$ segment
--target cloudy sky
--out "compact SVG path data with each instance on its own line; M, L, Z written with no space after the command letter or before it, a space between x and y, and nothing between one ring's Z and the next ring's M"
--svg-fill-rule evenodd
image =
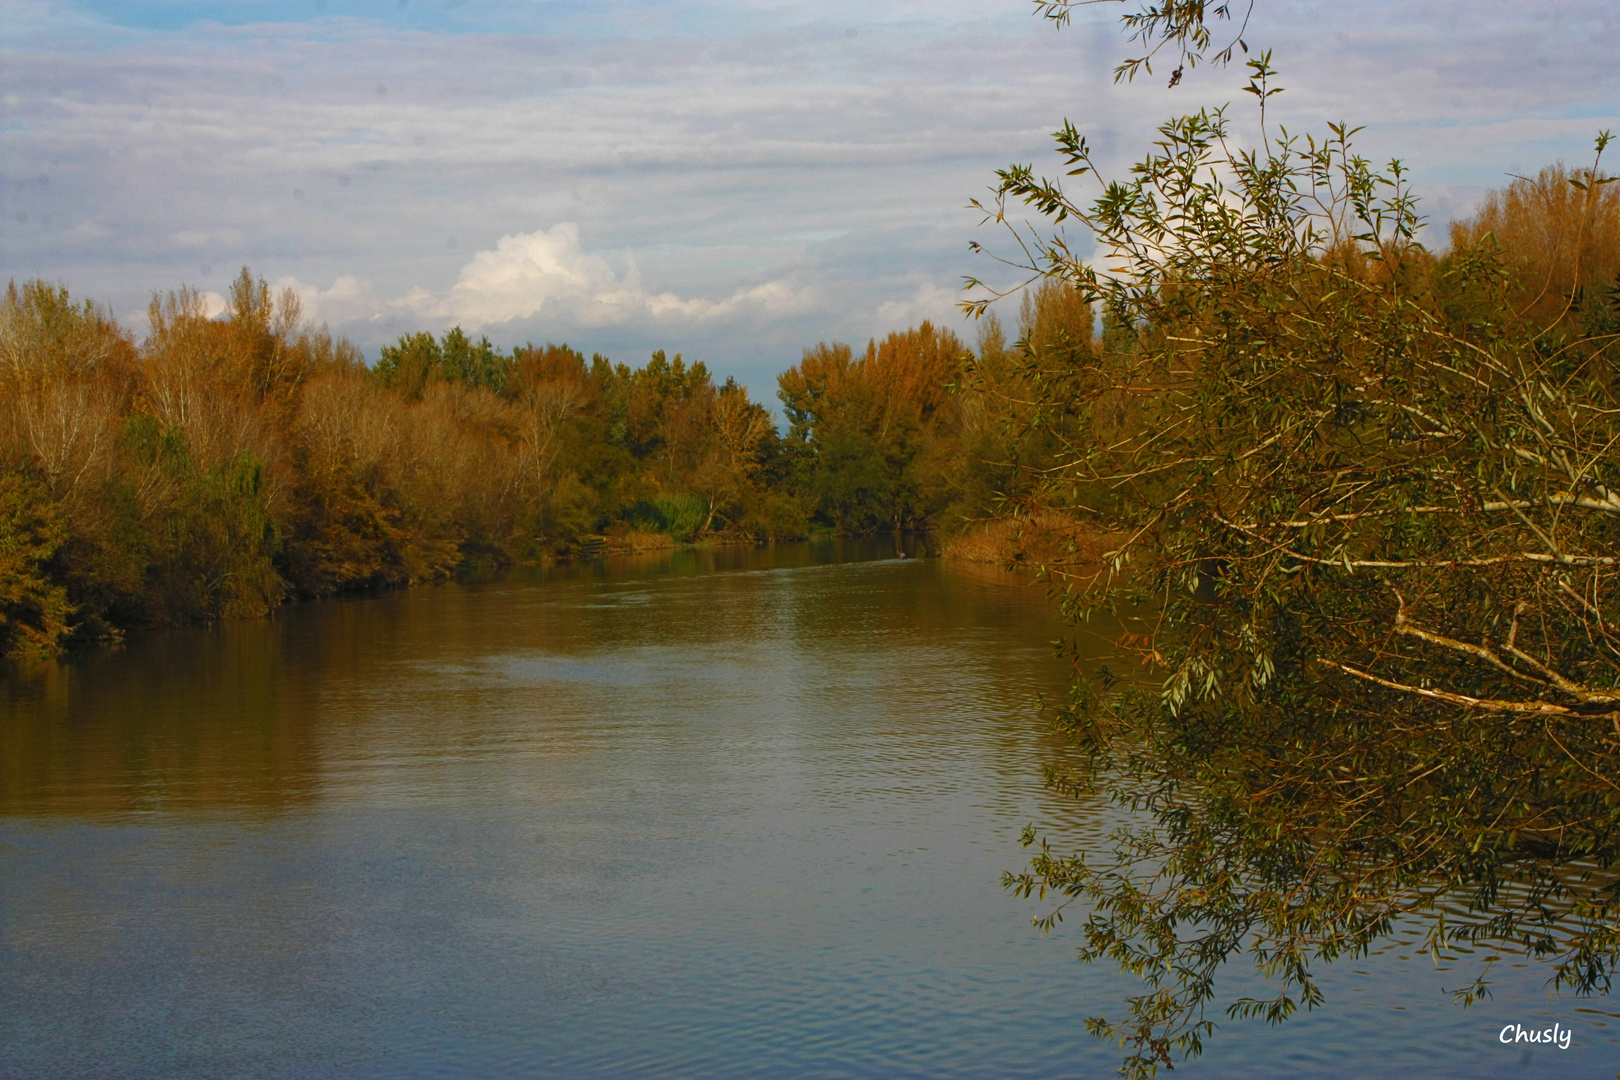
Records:
M686 3L558 0L0 1L0 274L57 280L108 305L139 332L152 291L184 284L219 292L241 266L302 293L307 311L375 355L376 346L410 329L476 328L501 346L551 339L637 363L654 347L683 352L770 395L774 375L818 339L863 340L927 317L953 322L963 274L995 275L966 245L994 239L966 206L1009 161L1056 166L1049 134L1066 116L1085 131L1107 165L1123 170L1165 116L1237 98L1239 70L1200 69L1173 91L1161 78L1115 87L1110 70L1129 49L1118 31L1119 4L1097 4L1057 33L1023 0L702 0ZM1256 0L1248 42L1272 49L1287 92L1273 101L1280 120L1297 130L1320 130L1329 119L1366 124L1360 143L1369 157L1405 159L1436 225L1467 212L1485 190L1556 159L1586 162L1597 129L1620 126L1620 3L1522 0Z

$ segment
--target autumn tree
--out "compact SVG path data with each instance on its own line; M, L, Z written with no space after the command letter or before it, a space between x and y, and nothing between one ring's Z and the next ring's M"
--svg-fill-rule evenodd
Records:
M1549 249L1526 260L1470 229L1443 261L1422 248L1415 199L1399 161L1377 171L1353 150L1353 130L1337 125L1315 140L1269 131L1257 151L1236 151L1224 110L1172 119L1127 181L1106 181L1089 205L1022 165L1003 171L990 215L1005 222L1009 202L1091 230L1100 254L1086 262L1057 234L1035 238L1029 271L1063 283L1105 311L1123 346L1074 356L1066 376L1046 379L1037 407L1070 413L1048 496L1110 538L1105 582L1066 593L1064 610L1081 622L1104 610L1128 628L1116 650L1143 678L1121 678L1117 660L1082 679L1062 722L1090 753L1089 767L1055 780L1069 792L1100 794L1138 811L1105 850L1069 855L1043 846L1011 887L1085 901L1082 957L1114 960L1145 982L1123 1019L1092 1018L1090 1029L1127 1047L1126 1071L1141 1076L1199 1050L1221 1014L1278 1021L1322 1001L1313 965L1364 952L1403 922L1421 921L1433 952L1482 946L1546 957L1554 987L1605 993L1620 952L1620 787L1620 562L1620 458L1610 334L1558 323L1566 304L1538 309ZM1564 180L1580 210L1547 213L1581 237L1603 211L1607 181L1596 165ZM1218 972L1241 956L1271 981L1266 997L1220 1001ZM1070 178L1097 175L1086 139L1065 124L1058 145ZM1276 89L1267 56L1250 62L1250 91L1262 105ZM1462 996L1484 992L1489 967ZM1571 254L1565 290L1581 281Z
M1516 177L1504 190L1489 192L1475 216L1451 224L1451 249L1459 253L1484 248L1497 250L1511 272L1509 298L1517 314L1564 337L1592 329L1591 321L1606 318L1620 282L1620 188L1607 184L1590 169L1571 169L1560 163L1542 169L1536 178Z
M26 475L15 471L0 472L0 657L54 654L72 630L74 610L64 586L53 579L47 566L67 538L67 529L49 500Z
M185 287L152 297L146 338L138 344L104 310L43 282L10 285L0 310L0 650L50 652L71 640L105 640L137 626L262 614L287 598L408 584L451 574L459 567L575 553L604 531L655 530L682 540L719 533L737 539L803 535L804 515L783 491L782 446L767 413L732 380L717 388L706 366L657 352L639 370L557 345L526 345L506 354L460 330L404 335L369 369L354 346L304 322L296 294L275 291L245 268L231 285L225 312L213 316L203 294Z
M951 389L969 352L954 334L925 322L914 329L869 342L865 353L857 359L847 345L822 343L804 352L801 362L779 376L779 393L789 425L790 449L799 464L799 484L817 510L838 532L925 527L950 499L945 480L951 445L961 420Z
M750 400L744 388L730 378L716 393L710 408L710 421L714 429L715 437L704 459L699 463L694 475L694 481L708 503L708 514L702 528L705 532L718 522L724 525L746 525L757 518L762 494L756 480L764 463L762 451L775 434L773 422L764 407Z
M952 512L961 524L1000 518L1032 521L1049 509L1043 477L1056 462L1062 439L1069 435L1075 419L1063 396L1045 393L1052 380L1066 381L1076 366L1093 361L1105 344L1097 337L1094 308L1080 293L1057 280L1044 280L1023 293L1015 341L1009 341L996 313L986 313L980 322L978 345L961 377L959 403L962 420L949 466L953 496Z

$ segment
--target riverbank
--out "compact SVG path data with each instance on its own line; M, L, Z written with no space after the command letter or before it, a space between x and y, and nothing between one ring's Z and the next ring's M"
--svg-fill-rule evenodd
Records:
M962 533L945 542L941 549L943 558L960 562L999 566L1005 568L1028 568L1061 575L1094 578L1105 570L1104 555L1111 548L1114 537L1091 530L1071 516L1049 511L1020 517L997 518L975 523Z

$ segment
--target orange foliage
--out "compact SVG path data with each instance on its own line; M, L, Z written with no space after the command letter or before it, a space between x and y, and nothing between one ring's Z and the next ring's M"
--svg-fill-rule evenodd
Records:
M1506 254L1510 265L1519 272L1515 290L1519 312L1542 324L1558 320L1570 309L1579 289L1612 286L1620 282L1620 184L1604 183L1590 170L1570 170L1560 163L1543 168L1535 179L1517 177L1504 189L1489 193L1475 216L1451 225L1451 241L1454 252L1493 243Z

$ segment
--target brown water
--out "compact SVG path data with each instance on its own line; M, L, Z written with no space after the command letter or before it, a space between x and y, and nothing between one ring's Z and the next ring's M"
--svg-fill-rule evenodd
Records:
M1111 1073L1119 1053L1084 1034L1083 1017L1118 1007L1134 983L1074 961L1071 937L1039 937L997 878L1025 861L1016 834L1033 819L1075 847L1096 843L1109 819L1046 793L1040 769L1064 753L1033 706L1066 682L1050 643L1061 633L1039 589L929 560L887 560L888 546L804 546L675 553L286 609L277 619L138 637L122 648L6 671L0 690L0 1077L587 1076L1091 1076ZM1186 1071L1194 1075L1611 1075L1619 1068L1609 1007L1547 1000L1537 972L1522 967L1488 1006L1462 1013L1440 992L1451 976L1395 943L1385 956L1328 973L1329 1010L1275 1029L1233 1024ZM1495 1041L1504 1022L1576 1027L1572 1050L1510 1048Z

